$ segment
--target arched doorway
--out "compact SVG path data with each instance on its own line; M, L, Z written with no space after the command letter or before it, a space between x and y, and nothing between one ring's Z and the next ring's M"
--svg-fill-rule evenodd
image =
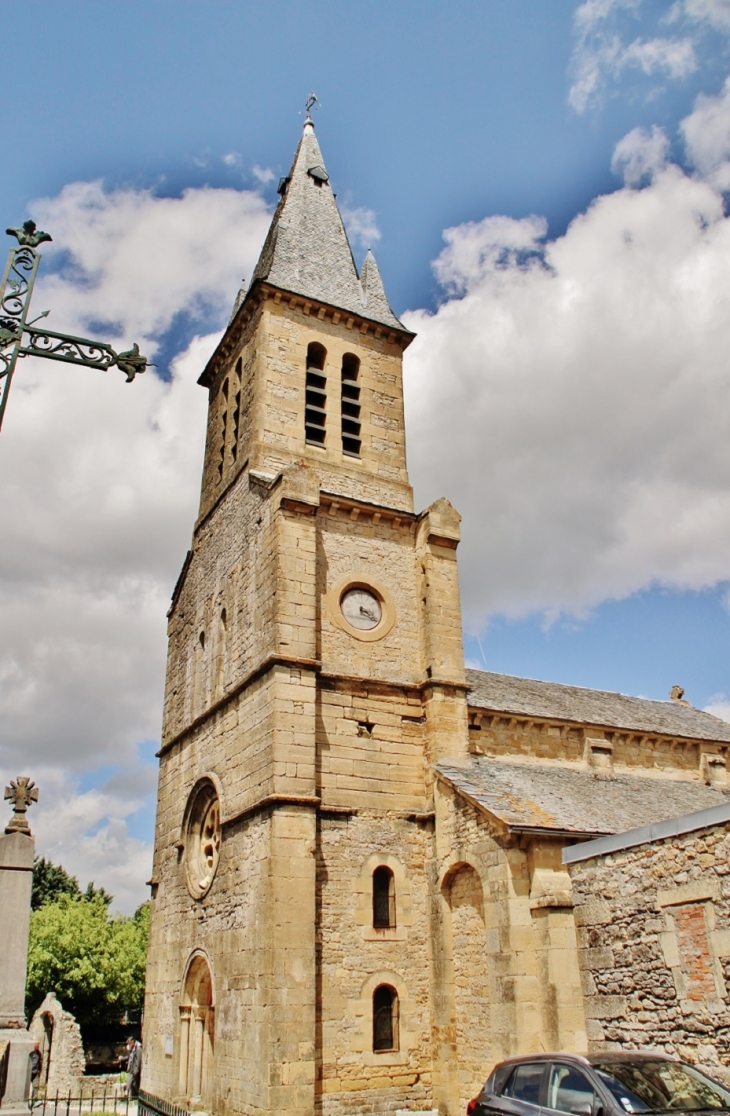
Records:
M189 963L180 1002L179 1092L193 1106L204 1106L209 1100L213 1078L214 1034L214 1006L212 977L207 959L203 954L196 953Z
M42 1063L41 1076L38 1085L47 1086L53 1049L53 1037L54 1025L53 1016L48 1012L44 1012L41 1017L43 1028L43 1036L41 1049Z
M491 1067L489 976L486 960L486 937L483 892L480 876L472 866L463 863L454 867L443 882L443 893L450 911L454 974L454 998L460 1105L463 1110L469 1099L478 1093Z

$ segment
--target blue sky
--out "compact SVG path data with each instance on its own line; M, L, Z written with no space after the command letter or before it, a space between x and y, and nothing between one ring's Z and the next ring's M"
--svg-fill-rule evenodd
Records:
M7 540L0 566L5 635L0 651L0 769L11 777L26 763L47 789L37 813L40 848L117 893L124 907L142 896L150 840L155 766L152 754L161 716L165 601L185 552L195 512L205 405L194 379L224 324L240 277L250 275L273 205L278 176L288 171L311 88L322 101L314 119L331 178L349 224L357 259L373 244L394 309L420 334L406 368L411 476L419 506L446 494L464 515L461 564L468 659L474 666L663 698L677 681L695 705L730 712L730 455L730 377L725 278L730 252L724 214L730 150L730 2L726 0L509 0L334 3L55 2L32 0L2 9L5 40L15 44L16 95L8 112L0 210L11 225L31 214L53 233L35 300L56 328L142 340L168 383L132 385L27 364L17 376L0 445ZM63 807L45 823L42 804L54 797Z

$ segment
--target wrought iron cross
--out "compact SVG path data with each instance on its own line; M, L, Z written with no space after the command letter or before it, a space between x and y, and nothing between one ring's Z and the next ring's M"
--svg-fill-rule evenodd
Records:
M13 816L5 829L6 833L20 832L30 835L30 830L26 815L28 807L38 801L39 793L38 789L34 783L29 777L23 776L11 781L9 786L5 788L4 799L12 801L14 811Z
M305 103L306 117L307 120L311 120L311 109L316 106L319 108L321 103L314 92L311 92Z
M1 429L11 383L19 357L36 356L104 370L116 365L126 376L127 382L131 382L136 375L144 372L149 364L136 343L127 351L118 354L109 344L54 332L27 322L30 301L41 256L37 249L39 244L53 240L49 234L37 229L35 222L28 220L20 228L7 228L7 234L17 237L18 245L10 250L0 289L0 425Z

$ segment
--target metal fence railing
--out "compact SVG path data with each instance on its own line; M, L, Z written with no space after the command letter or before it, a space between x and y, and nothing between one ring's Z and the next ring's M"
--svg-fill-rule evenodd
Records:
M190 1116L190 1112L141 1090L138 1097L129 1097L124 1086L117 1084L101 1089L80 1090L80 1096L72 1096L71 1093L48 1096L38 1093L31 1098L32 1116Z
M190 1116L190 1112L186 1109L182 1108L146 1092L140 1089L138 1100L138 1109L137 1116Z
M138 1103L136 1098L131 1098L119 1089L111 1089L80 1091L80 1095L75 1097L70 1094L58 1094L54 1096L36 1095L31 1098L32 1116L98 1116L138 1116Z

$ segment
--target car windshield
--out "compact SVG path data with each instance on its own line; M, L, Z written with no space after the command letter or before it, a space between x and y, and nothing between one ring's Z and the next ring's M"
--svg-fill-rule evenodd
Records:
M627 1113L640 1113L673 1111L684 1112L714 1109L730 1109L730 1092L695 1069L677 1062L660 1060L654 1061L641 1059L636 1061L607 1061L594 1064L593 1068L604 1084L616 1098Z

